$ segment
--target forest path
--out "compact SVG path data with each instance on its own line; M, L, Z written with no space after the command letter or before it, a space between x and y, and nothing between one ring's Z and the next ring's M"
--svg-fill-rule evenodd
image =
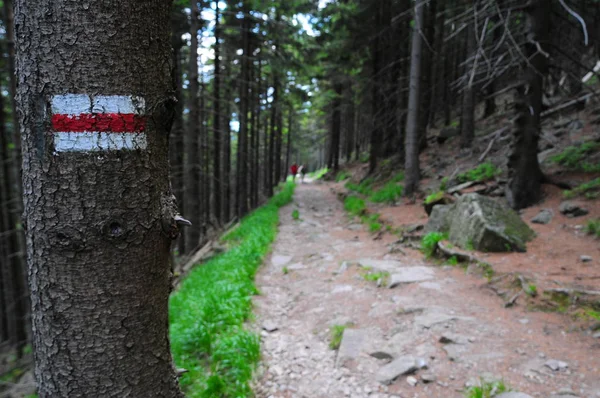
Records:
M294 203L281 210L280 230L272 254L257 276L257 285L261 294L255 298L257 327L261 329L262 357L255 388L258 397L304 397L308 398L367 397L463 397L465 386L478 383L481 378L502 379L510 388L538 397L600 397L600 338L578 332L568 333L565 318L555 314L531 313L519 308L504 309L499 298L484 286L484 280L465 276L463 270L426 264L423 259L390 252L390 239L374 240L364 227L351 221L327 183L297 184ZM396 288L378 287L376 282L364 280L367 265L372 271L387 271L398 284ZM339 350L329 349L332 327L349 323ZM425 364L429 367L420 369L410 376L402 372ZM299 210L300 220L294 220L291 213Z

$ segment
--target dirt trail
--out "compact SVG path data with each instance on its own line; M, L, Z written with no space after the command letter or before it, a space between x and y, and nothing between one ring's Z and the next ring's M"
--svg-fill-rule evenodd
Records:
M255 390L258 397L463 397L465 386L475 384L482 378L502 379L510 388L538 397L600 397L600 337L580 332L569 333L569 320L560 315L527 312L522 309L503 309L501 300L484 286L484 280L465 275L460 269L428 265L420 256L390 253L391 236L376 241L363 227L350 221L327 183L298 184L293 204L282 209L280 231L270 259L257 276L257 284L261 294L255 298L257 326L268 330L261 330L263 356ZM379 287L363 278L366 271L361 265L390 273L392 279L400 282L396 288ZM346 331L339 352L328 348L332 326L352 323ZM401 375L386 385L398 372L425 365L411 375ZM297 208L301 220L293 220L292 213ZM443 344L439 341L443 335L454 343Z

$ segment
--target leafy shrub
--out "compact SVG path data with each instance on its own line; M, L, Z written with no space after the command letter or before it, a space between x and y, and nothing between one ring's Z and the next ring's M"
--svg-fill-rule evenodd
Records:
M442 233L436 232L430 232L423 237L421 244L423 253L429 258L434 254L437 248L437 243L447 238L447 235Z
M480 182L486 181L491 179L498 175L500 171L497 167L490 162L486 162L464 173L458 175L457 178L460 182L465 182L469 181Z
M369 225L369 231L372 233L380 231L382 227L382 224L377 222L370 222Z
M385 186L378 190L372 193L370 197L370 201L376 203L394 203L398 198L402 196L403 192L403 187L393 182L388 182Z
M362 215L366 210L365 201L355 196L348 196L344 202L344 207L346 211L352 215L357 216Z
M561 153L550 158L551 161L570 169L588 172L600 172L600 164L594 164L584 161L584 158L588 155L596 151L600 150L600 143L594 142L587 142L577 146L572 146L568 147Z

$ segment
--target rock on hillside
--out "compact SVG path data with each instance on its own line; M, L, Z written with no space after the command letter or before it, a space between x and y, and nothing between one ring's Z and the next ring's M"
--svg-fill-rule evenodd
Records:
M521 219L515 211L491 198L475 194L467 194L460 197L455 204L448 206L439 205L434 207L426 228L427 232L441 232L448 233L450 241L460 247L492 252L525 251L527 243L536 235Z

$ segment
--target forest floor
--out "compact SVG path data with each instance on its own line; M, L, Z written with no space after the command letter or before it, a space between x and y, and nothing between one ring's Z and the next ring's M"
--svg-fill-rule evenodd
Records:
M262 360L257 377L255 391L258 397L333 397L464 397L467 388L497 380L513 390L539 397L600 397L600 335L587 329L573 328L573 317L555 312L534 312L525 304L508 308L486 280L459 267L441 266L415 250L397 248L398 237L389 233L373 235L347 216L335 192L341 184L315 182L297 185L294 203L282 209L280 230L271 257L257 275L256 282L261 294L255 297L256 325L262 335ZM572 245L555 234L563 230L574 231L576 221L555 218L554 223L535 227L541 237L531 243L528 253L485 258L508 272L521 268L550 276L557 268L570 284L580 275L593 279L600 255L596 244ZM379 208L382 217L396 224L424 223L424 213L408 206ZM580 265L574 259L565 273L562 256L578 258L581 254L594 256L593 266ZM374 274L402 282L393 288L378 287ZM526 221L540 209L532 208L522 215ZM542 207L553 207L554 203L545 202Z

